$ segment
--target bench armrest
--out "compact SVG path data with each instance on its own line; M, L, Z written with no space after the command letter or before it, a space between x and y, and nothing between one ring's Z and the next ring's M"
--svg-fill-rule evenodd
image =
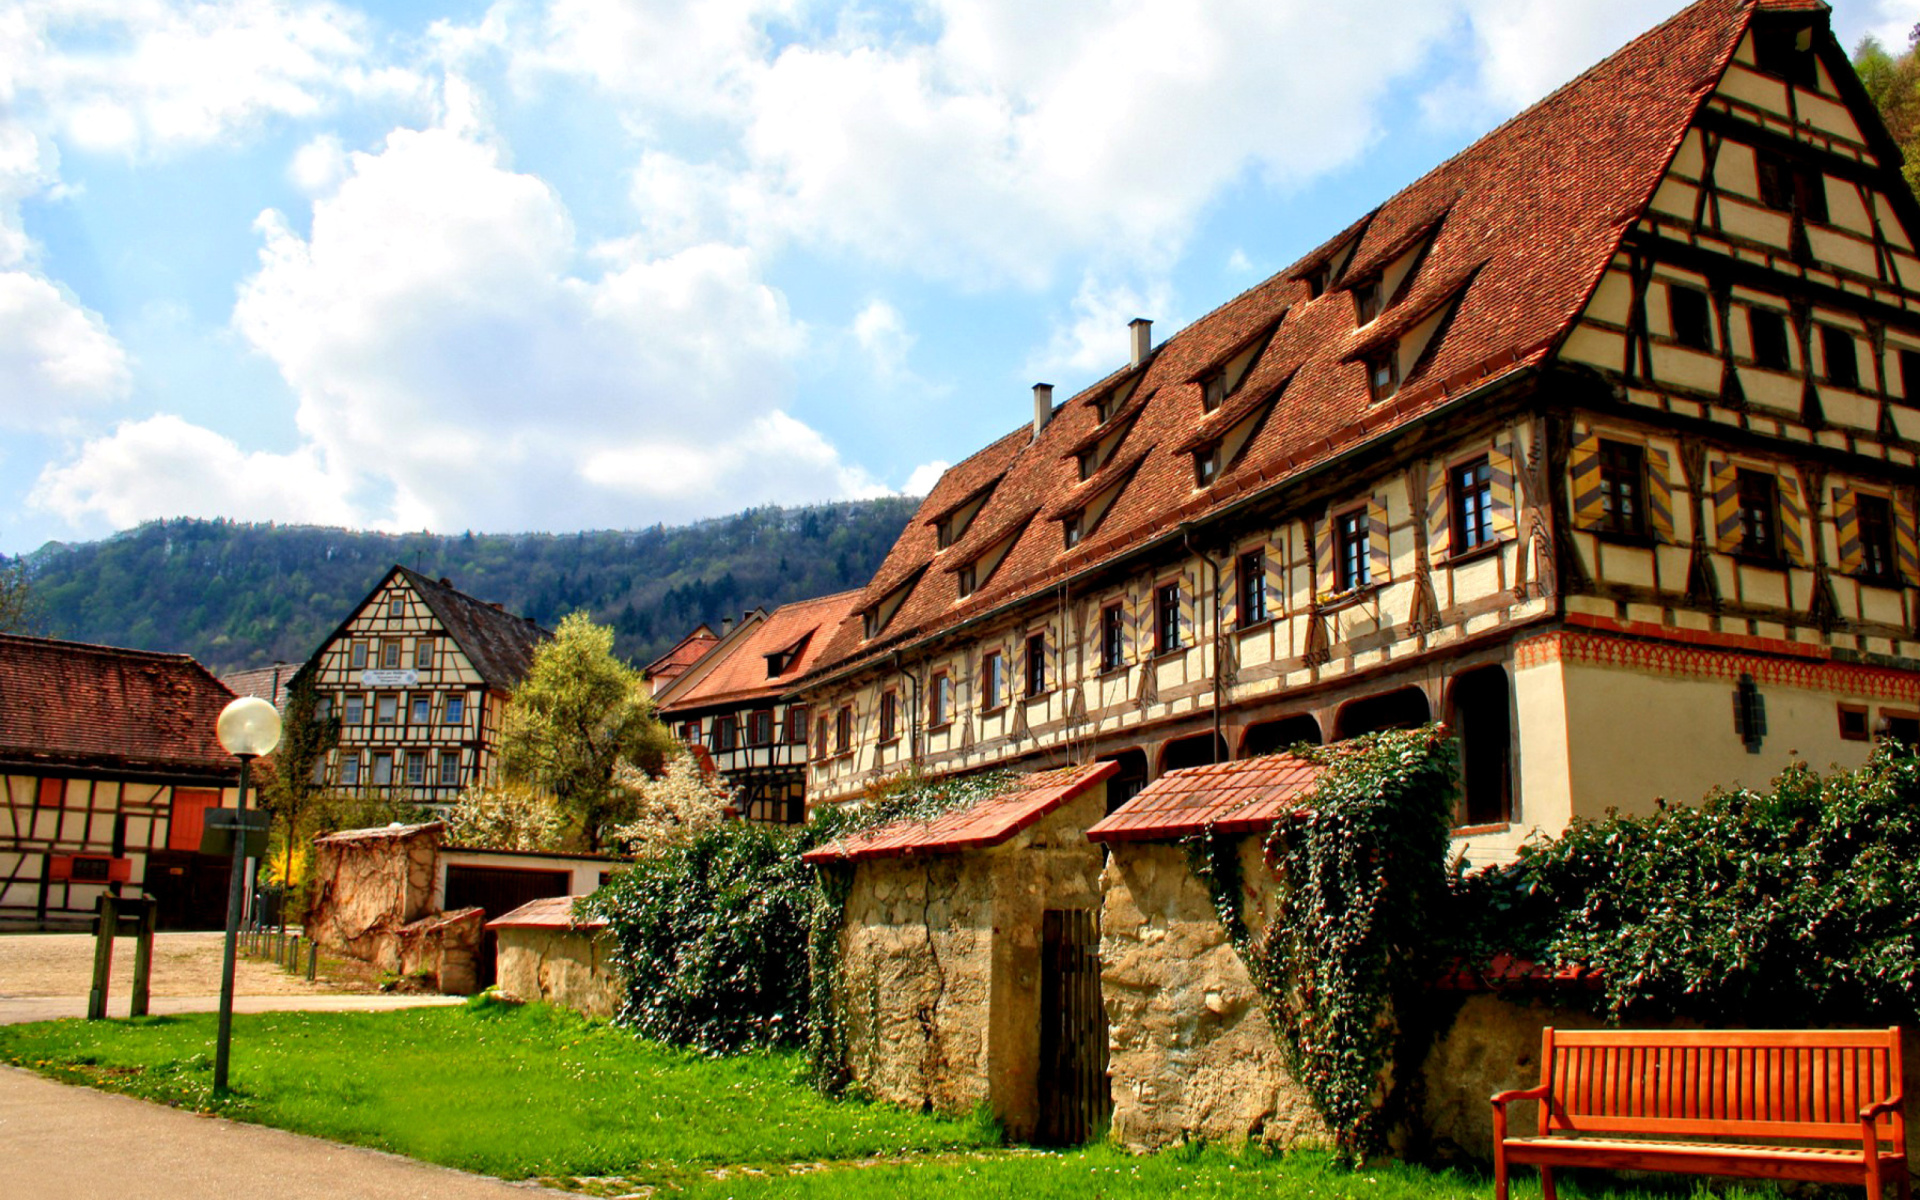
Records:
M1883 1115L1900 1110L1905 1102L1903 1096L1897 1094L1884 1100L1862 1107L1859 1112L1859 1119L1863 1122L1869 1122Z
M1551 1095L1551 1085L1540 1085L1533 1088L1507 1091L1495 1094L1491 1099L1491 1103L1497 1108L1511 1102L1530 1100L1544 1100Z

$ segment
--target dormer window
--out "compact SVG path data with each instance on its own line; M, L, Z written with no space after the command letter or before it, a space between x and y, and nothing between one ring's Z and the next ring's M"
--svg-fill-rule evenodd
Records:
M936 545L937 549L943 550L951 546L955 538L955 525L952 517L941 518L936 523Z
M972 594L976 588L976 568L974 563L967 563L956 572L957 588L959 596L966 597Z
M1067 514L1062 518L1063 538L1064 547L1070 549L1080 544L1084 534L1084 510L1076 510Z
M877 610L869 609L862 612L863 630L863 637L870 640L878 631L879 626Z
M787 651L778 651L765 655L768 679L775 678L784 673L790 661L791 657Z
M1756 22L1753 31L1756 64L1761 71L1792 84L1811 89L1817 88L1818 74L1812 46L1813 29L1807 25L1786 25Z
M1372 401L1379 402L1390 398L1397 392L1400 380L1398 363L1397 346L1388 348L1367 358L1365 362Z
M1364 326L1377 318L1380 314L1382 307L1382 285L1378 277L1356 285L1352 290L1356 306L1356 315L1357 323Z
M1097 469L1099 457L1097 448L1081 452L1078 456L1078 476L1081 481L1089 480Z
M1313 269L1306 278L1310 289L1310 298L1317 298L1330 290L1335 271L1333 265L1331 261Z
M1226 379L1224 371L1216 371L1202 379L1202 398L1204 411L1211 412L1217 410L1222 404L1226 396Z
M1217 443L1197 449L1194 453L1195 488L1206 488L1218 477L1220 465L1221 447Z

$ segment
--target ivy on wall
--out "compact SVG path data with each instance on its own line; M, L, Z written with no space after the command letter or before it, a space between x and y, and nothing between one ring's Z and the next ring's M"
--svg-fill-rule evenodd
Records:
M1512 867L1461 877L1456 884L1460 957L1472 963L1499 949L1558 967L1579 966L1598 972L1604 987L1597 1000L1612 1019L1687 1017L1718 1024L1775 1026L1788 1014L1793 1022L1920 1021L1920 764L1911 748L1882 746L1861 769L1820 776L1803 763L1793 765L1765 789L1712 794L1699 807L1662 807L1651 815L1576 822L1558 839L1528 844Z
M1430 980L1448 900L1446 861L1457 775L1455 744L1440 727L1374 734L1328 747L1297 747L1293 752L1326 767L1301 811L1277 823L1266 840L1266 860L1276 876L1273 907L1263 932L1251 934L1240 907L1244 893L1234 840L1208 831L1190 845L1193 866L1208 887L1223 925L1246 964L1296 1079L1314 1100L1343 1156L1354 1160L1375 1147L1383 1127L1383 1102L1394 1063L1414 1030L1406 1016Z

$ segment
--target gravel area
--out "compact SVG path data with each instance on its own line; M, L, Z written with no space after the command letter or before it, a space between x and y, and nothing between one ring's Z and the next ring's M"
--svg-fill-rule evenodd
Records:
M86 996L91 986L94 938L86 934L0 933L0 999ZM222 933L176 932L155 935L151 988L152 997L203 997L220 993ZM300 975L242 955L236 961L235 994L255 996L284 996L361 994L374 990L366 980L319 980L310 984ZM134 960L134 939L116 938L109 992L117 1011L131 988Z

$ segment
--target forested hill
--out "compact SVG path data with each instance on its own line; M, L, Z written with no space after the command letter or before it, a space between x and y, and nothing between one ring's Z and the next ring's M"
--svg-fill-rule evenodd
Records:
M578 608L616 629L618 651L643 666L703 621L714 625L744 611L864 586L915 509L915 499L890 498L800 508L763 508L687 526L564 534L391 535L326 528L193 520L154 522L95 543L47 546L28 557L33 593L49 635L82 641L191 654L216 672L305 659L397 562L549 626Z

